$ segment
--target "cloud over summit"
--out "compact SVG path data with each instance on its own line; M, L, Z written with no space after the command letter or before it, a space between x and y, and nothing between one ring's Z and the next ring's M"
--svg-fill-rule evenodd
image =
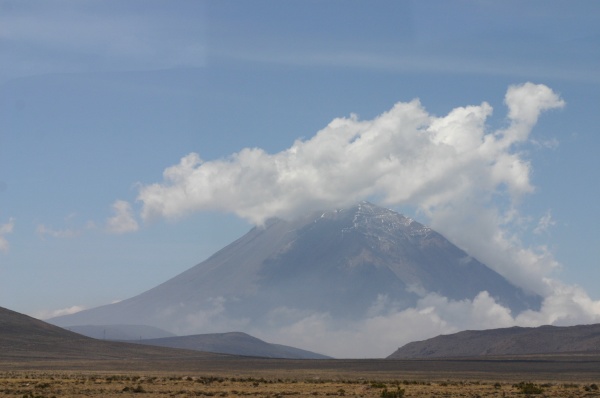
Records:
M528 83L508 88L505 100L508 110L508 128L488 133L485 124L493 109L488 103L457 108L442 117L431 116L418 100L394 105L392 109L371 120L359 120L357 116L335 119L310 139L296 141L290 148L271 155L259 148L246 148L224 159L205 161L195 152L183 157L179 163L165 169L163 182L142 186L138 198L143 204L142 217L147 220L158 217L176 218L195 211L212 210L231 212L256 224L274 216L288 218L312 208L330 208L347 205L368 197L376 196L387 205L407 204L417 206L429 214L437 207L459 202L475 194L491 195L506 190L508 200L512 201L533 190L530 180L530 163L514 148L516 144L526 141L541 112L549 109L562 107L565 103L547 86Z
M193 212L214 210L233 213L258 225L270 217L291 218L310 210L344 207L369 198L388 206L412 206L429 218L429 223L455 243L518 285L540 293L546 288L540 279L558 266L543 248L523 248L509 227L520 219L516 207L523 196L534 191L531 179L531 164L518 147L527 141L542 111L564 107L564 101L546 85L527 83L509 87L504 100L508 110L505 126L491 132L485 123L494 110L487 102L455 108L443 117L430 114L418 100L397 103L389 110L370 120L361 120L355 115L335 119L311 138L296 141L287 149L271 154L259 148L246 148L223 159L205 161L196 153L191 153L164 171L162 182L141 186L137 199L142 205L141 216L144 221L159 218L176 219ZM532 278L539 282L523 282Z

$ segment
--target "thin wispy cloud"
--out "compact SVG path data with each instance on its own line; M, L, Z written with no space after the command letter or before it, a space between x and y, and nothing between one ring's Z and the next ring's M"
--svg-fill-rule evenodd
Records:
M328 68L352 68L385 72L402 73L418 73L452 74L476 76L500 76L528 78L534 76L539 79L558 79L572 81L599 83L600 79L594 69L590 69L587 65L570 64L568 66L548 63L546 59L528 59L528 63L522 62L523 58L515 57L490 57L490 54L479 54L473 53L459 56L441 51L431 51L423 53L422 49L407 48L400 52L374 52L366 49L357 51L341 50L316 51L304 50L289 51L289 49L279 48L270 50L241 48L237 49L210 49L210 57L239 62L282 65L297 67Z
M35 318L44 320L59 316L68 315L76 313L87 309L83 306L75 305L70 307L53 310L40 310L30 315Z
M14 218L10 218L6 223L0 225L0 253L6 253L10 250L10 246L6 236L12 233L14 228L15 222Z
M556 223L552 217L552 215L550 211L548 211L545 215L540 218L537 225L533 231L536 234L543 234L548 232L550 228L551 228L556 225Z
M107 3L108 11L112 7L119 8L118 12L99 11L99 2L80 2L67 1L45 5L41 3L34 8L22 5L18 7L6 7L0 15L0 23L5 50L3 56L12 69L4 69L0 76L6 78L47 73L84 72L94 71L151 70L181 66L204 66L206 50L203 38L203 21L197 17L174 21L166 13L141 15L137 10L120 7L116 4Z
M69 228L61 229L57 229L47 226L43 224L39 224L36 228L36 232L40 238L45 239L46 237L59 238L72 238L80 236L84 231L81 229L73 229Z
M74 213L70 213L64 220L66 227L60 228L49 226L45 224L38 224L36 227L36 232L41 239L45 239L47 237L62 239L66 239L75 238L83 235L87 231L96 229L96 224L90 220L85 223L85 225L77 225L76 219L78 214Z

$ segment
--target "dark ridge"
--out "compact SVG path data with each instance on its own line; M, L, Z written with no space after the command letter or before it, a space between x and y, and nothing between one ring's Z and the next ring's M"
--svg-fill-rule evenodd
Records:
M517 327L494 329L479 331L465 331L448 335L442 335L423 341L412 342L400 348L387 358L392 359L440 358L521 355L542 355L568 353L595 353L600 354L600 324L593 324L564 327L544 326L532 328Z

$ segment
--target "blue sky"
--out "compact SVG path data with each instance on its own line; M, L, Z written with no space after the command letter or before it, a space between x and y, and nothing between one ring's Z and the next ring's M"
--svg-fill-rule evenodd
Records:
M93 307L136 295L193 266L270 216L291 216L315 206L344 206L364 198L391 207L435 228L520 285L554 298L549 278L586 302L584 321L600 316L600 237L598 233L600 149L600 3L593 1L414 1L254 1L63 1L53 2L0 0L0 306L43 318L72 307ZM470 106L483 113L479 134L498 138L524 128L524 136L490 155L490 162L514 161L514 165L494 172L484 160L463 163L459 151L446 158L439 142L457 151L449 126L422 148L407 138L404 152L381 154L411 161L370 179L346 150L351 141L318 143L317 132L330 139L333 119L358 130L389 110L418 98L421 105L397 111L411 120L416 111L445 123L466 127L468 116L451 111ZM507 92L515 90L514 107L523 106L533 121L522 128L509 114ZM274 164L285 164L289 185L271 186ZM394 189L414 182L403 170L426 182L411 192ZM238 170L249 170L256 182L240 184ZM327 175L336 176L337 191L327 191ZM179 197L184 186L198 188L199 194ZM213 170L218 179L197 179L197 174ZM343 163L355 176L334 173ZM316 172L314 178L301 178L291 172ZM290 160L291 147L303 153ZM438 131L426 122L427 135ZM450 176L443 174L456 165L458 171ZM169 167L174 180L162 177ZM464 190L451 188L466 180ZM526 107L538 100L535 110ZM302 194L291 194L296 185Z

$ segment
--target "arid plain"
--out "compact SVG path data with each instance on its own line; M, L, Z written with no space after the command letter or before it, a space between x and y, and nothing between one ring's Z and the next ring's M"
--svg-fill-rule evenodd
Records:
M167 397L218 396L237 397L246 396L269 397L298 396L415 397L504 397L530 395L554 397L600 397L600 355L575 356L434 360L280 360L182 352L183 356L164 359L125 356L113 359L44 360L40 358L34 359L0 362L0 397L124 397L128 396Z
M15 371L0 373L0 397L117 397L134 396L157 397L183 397L206 396L236 397L249 396L263 397L340 396L369 397L484 397L506 397L538 394L542 396L561 397L600 396L597 383L548 381L544 382L513 382L506 380L471 380L467 379L423 380L352 377L348 378L319 376L311 372L300 372L294 375L284 371L280 377L236 376L209 376L202 373L183 375L171 372L141 372L123 373L52 371Z

